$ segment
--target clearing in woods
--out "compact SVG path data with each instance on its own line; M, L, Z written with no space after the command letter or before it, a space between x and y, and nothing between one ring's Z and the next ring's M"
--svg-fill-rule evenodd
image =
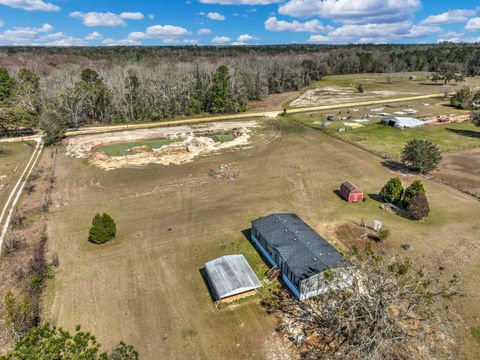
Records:
M343 238L349 231L336 231L342 225L358 223L362 217L371 222L377 218L391 230L392 236L381 248L394 253L405 253L399 246L406 242L413 244L408 256L436 271L441 265L445 276L458 272L466 295L454 302L455 309L464 317L458 331L462 357L478 358L480 353L470 332L471 327L478 325L479 294L480 271L478 265L480 247L478 243L480 203L473 198L444 185L424 180L432 212L425 221L414 222L383 210L372 195L363 204L350 205L340 199L334 192L345 179L354 182L368 194L376 194L388 178L399 175L382 165L382 160L353 146L287 119L263 120L264 132L255 134L248 147L233 148L199 157L182 165L151 165L133 169L125 168L105 171L84 160L69 157L61 150L57 160L57 179L49 221L49 247L59 255L60 265L46 291L43 308L44 318L71 329L77 324L97 335L99 341L108 348L123 340L135 346L143 359L289 359L288 341L275 334L275 319L266 313L260 304L260 299L268 300L268 288L258 296L221 309L215 309L200 271L204 263L221 255L243 253L261 278L268 268L241 231L249 229L251 219L274 212L296 212L318 231L344 250L352 244ZM112 242L99 246L88 243L87 233L92 217L98 212L108 212L117 222L118 236ZM226 166L237 169L234 177L210 176ZM411 175L400 175L405 185L417 178Z

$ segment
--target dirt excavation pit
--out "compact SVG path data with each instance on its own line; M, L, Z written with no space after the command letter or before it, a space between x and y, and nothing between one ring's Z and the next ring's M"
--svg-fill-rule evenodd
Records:
M170 127L164 127L79 136L69 138L65 153L70 156L82 159L88 159L93 164L105 170L120 168L144 166L150 164L159 164L163 165L180 164L191 161L197 156L224 149L248 144L252 133L252 129L258 126L256 121L239 121L235 122L220 122Z

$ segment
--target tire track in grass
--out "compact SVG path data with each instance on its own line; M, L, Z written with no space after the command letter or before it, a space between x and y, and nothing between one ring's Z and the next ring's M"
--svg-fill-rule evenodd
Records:
M0 215L0 223L1 225L6 213L7 216L2 228L0 236L0 254L1 254L3 242L6 234L16 205L18 201L28 179L39 158L43 148L43 141L37 138L37 144L27 164L9 196Z

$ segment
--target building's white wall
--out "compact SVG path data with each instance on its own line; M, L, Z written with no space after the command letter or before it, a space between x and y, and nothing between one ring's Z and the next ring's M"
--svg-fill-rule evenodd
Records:
M327 270L333 272L334 275L332 280L326 280L324 276L324 272L320 273L302 281L301 286L300 296L300 300L304 300L312 297L320 295L330 290L334 290L343 289L352 285L353 278L350 273L343 268L333 269Z

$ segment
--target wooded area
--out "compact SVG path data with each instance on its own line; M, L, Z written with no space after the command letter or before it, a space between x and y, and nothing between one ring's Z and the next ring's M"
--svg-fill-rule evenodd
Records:
M204 113L231 113L245 111L247 101L263 99L266 95L300 89L327 74L386 73L409 71L442 72L444 68L454 75L456 71L463 76L480 75L480 50L474 45L444 43L436 45L359 45L337 46L305 45L208 47L204 46L178 47L41 48L31 47L0 47L0 128L15 129L27 127L49 126L60 121L66 122L60 126L75 128L89 124L127 123L153 120Z

